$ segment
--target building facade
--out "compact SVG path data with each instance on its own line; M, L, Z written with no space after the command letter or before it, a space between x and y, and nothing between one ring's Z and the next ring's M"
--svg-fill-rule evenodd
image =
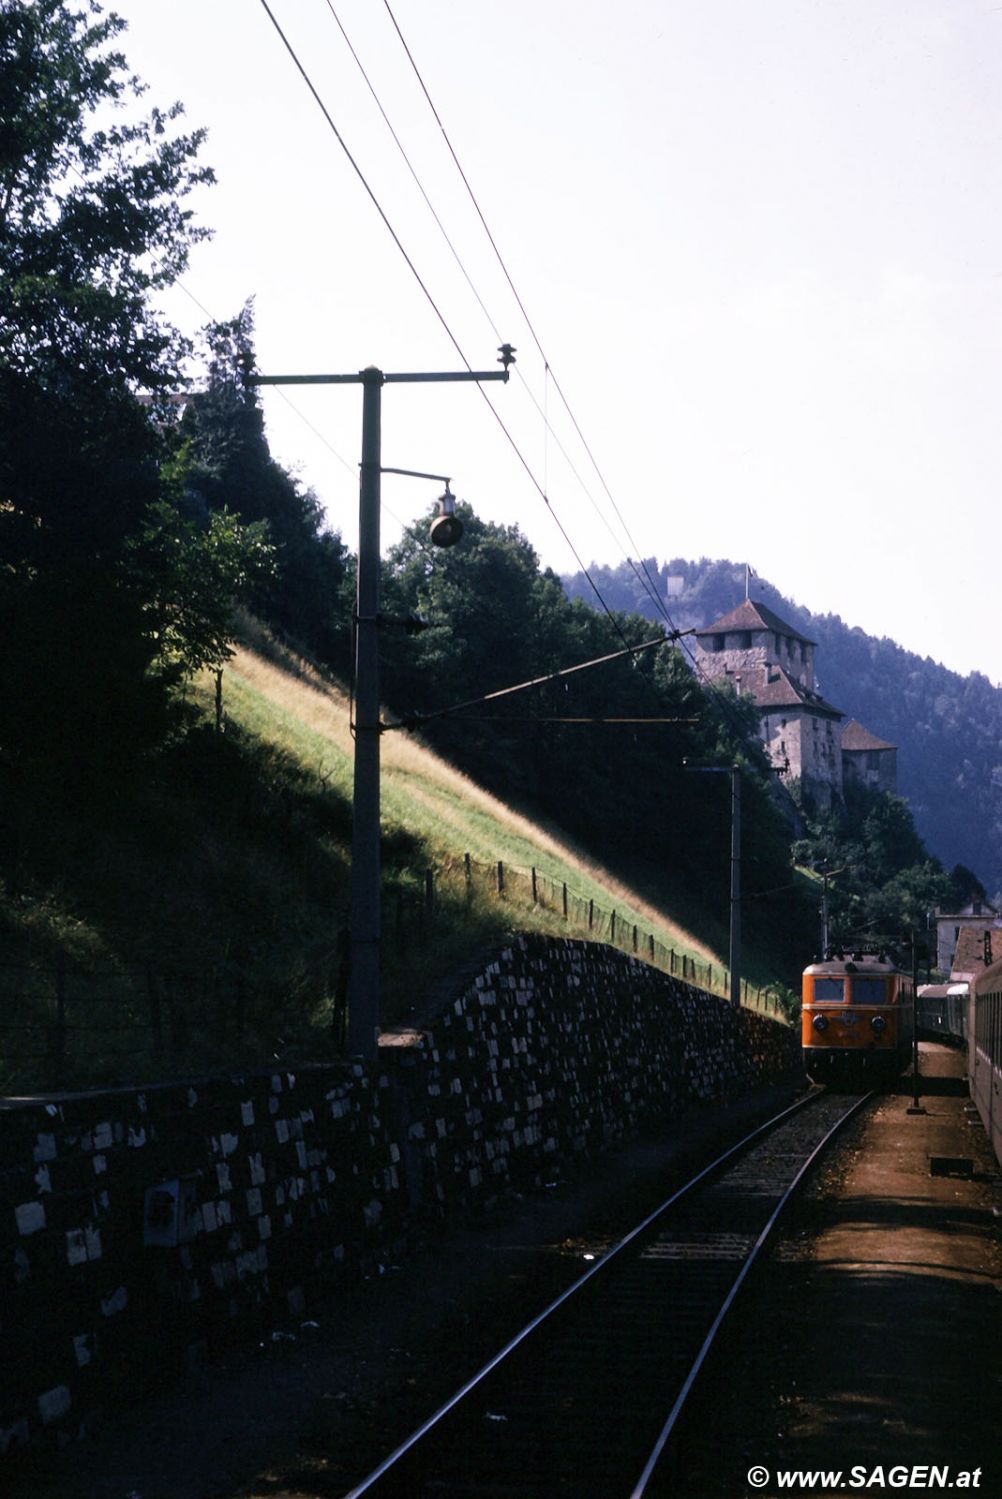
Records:
M839 725L843 715L818 692L814 664L815 644L761 603L748 600L696 633L697 663L706 679L729 682L737 692L752 698L759 710L761 737L774 767L791 780L799 780L804 793L821 809L827 809L842 797L843 771Z
M874 736L853 718L841 730L841 746L844 783L854 781L883 792L897 793L897 747Z

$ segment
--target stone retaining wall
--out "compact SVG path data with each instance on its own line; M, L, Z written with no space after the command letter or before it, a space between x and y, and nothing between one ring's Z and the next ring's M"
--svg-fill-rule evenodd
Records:
M605 946L525 936L494 957L424 1031L387 1038L376 1064L343 1063L247 1076L0 1104L0 1453L29 1442L68 1442L121 1392L182 1372L234 1339L294 1325L341 1284L403 1255L428 1223L457 1221L511 1192L543 1184L571 1162L677 1116L696 1103L735 1093L799 1067L799 1046L792 1030L696 990Z

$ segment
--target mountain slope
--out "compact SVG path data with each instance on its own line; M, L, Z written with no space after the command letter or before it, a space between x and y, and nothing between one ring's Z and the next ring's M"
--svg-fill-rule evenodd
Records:
M1002 889L1002 691L977 672L965 677L901 647L891 639L871 636L832 614L818 615L782 595L762 578L752 578L751 593L818 644L815 659L820 688L826 698L881 738L898 745L898 789L908 800L924 843L948 868L960 862L976 872L990 892ZM745 566L703 558L698 561L675 559L663 564L647 560L647 570L667 601L674 622L682 628L702 627L737 605L744 596ZM655 616L655 607L631 568L624 564L614 569L598 567L591 571L610 606ZM592 592L581 574L564 580L568 593L588 598Z

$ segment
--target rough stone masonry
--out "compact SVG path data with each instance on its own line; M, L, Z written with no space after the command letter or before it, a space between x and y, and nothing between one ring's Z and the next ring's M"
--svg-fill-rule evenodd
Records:
M212 1353L285 1319L300 1319L340 1283L404 1255L430 1223L447 1224L553 1178L565 1166L671 1120L698 1103L731 1095L799 1068L798 1040L790 1028L703 993L607 946L523 935L497 954L406 1044L384 1045L373 1067L356 1062L0 1103L0 1454L27 1444L66 1444L121 1396L205 1361Z

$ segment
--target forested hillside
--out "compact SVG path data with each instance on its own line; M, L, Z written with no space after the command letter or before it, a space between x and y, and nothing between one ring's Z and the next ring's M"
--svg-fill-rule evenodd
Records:
M920 834L929 849L948 867L960 862L976 872L991 893L1002 888L1002 691L977 672L965 677L886 638L877 638L831 614L819 615L783 596L764 579L752 577L751 594L817 642L816 667L823 696L880 737L898 746L898 789L908 799ZM678 627L701 627L737 605L744 596L745 568L730 561L675 559L662 564L647 558L646 571L666 602ZM655 616L644 573L623 562L618 568L596 567L591 572L609 605ZM595 597L586 579L580 574L563 580L570 596Z

